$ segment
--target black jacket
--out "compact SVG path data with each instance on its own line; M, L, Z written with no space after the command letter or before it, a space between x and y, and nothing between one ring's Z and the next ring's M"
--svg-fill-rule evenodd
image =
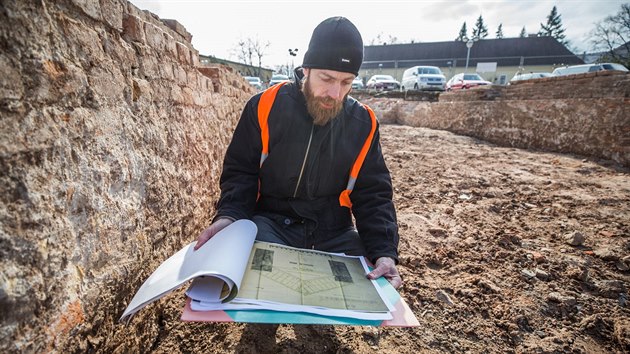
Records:
M221 180L221 197L218 204L217 217L229 217L235 219L250 219L255 213L270 212L285 215L297 220L308 220L314 223L314 240L330 237L347 230L353 226L350 210L339 205L339 195L346 187L350 170L371 129L371 122L368 111L355 99L348 97L339 116L323 126L314 125L313 120L307 111L305 99L297 83L287 84L279 90L268 118L269 136L269 154L262 167L259 167L262 147L257 109L261 94L252 97L246 105L226 153ZM383 158L377 128L370 148L350 197L353 204L352 211L356 220L357 228L366 249L368 259L375 261L378 257L387 256L397 260L398 232L395 211L392 199L391 177ZM260 179L260 198L256 201Z

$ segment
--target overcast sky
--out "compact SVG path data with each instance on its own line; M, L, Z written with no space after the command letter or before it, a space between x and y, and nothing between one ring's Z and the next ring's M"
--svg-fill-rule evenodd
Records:
M237 61L234 49L240 39L253 38L270 44L262 64L267 67L294 62L295 66L300 65L313 30L323 19L333 16L345 16L355 24L362 34L364 44L369 45L380 33L382 38L397 37L398 43L452 41L457 35L464 21L470 33L478 17L482 15L489 32L488 38L494 38L498 25L502 23L504 37L517 37L525 26L527 33L537 33L555 4L560 15L571 48L581 52L590 50L589 35L595 23L618 12L622 4L629 1L603 0L496 0L492 1L440 0L376 1L372 0L336 1L326 0L312 1L296 0L274 1L232 0L228 1L210 0L131 0L137 7L151 11L161 18L178 20L193 36L192 44L202 54ZM289 55L289 48L298 50L296 58Z

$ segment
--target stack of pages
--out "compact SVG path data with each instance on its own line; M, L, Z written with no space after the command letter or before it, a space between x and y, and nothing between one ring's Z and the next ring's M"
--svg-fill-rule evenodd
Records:
M396 309L383 293L383 287L365 277L369 270L364 258L289 247L281 245L255 241L257 229L254 223L248 220L239 220L219 232L198 250L193 250L194 242L188 245L164 262L142 285L121 317L123 322L143 307L191 280L191 284L186 293L190 300L185 311L212 313L219 311L276 311L284 313L300 313L361 320L391 320Z

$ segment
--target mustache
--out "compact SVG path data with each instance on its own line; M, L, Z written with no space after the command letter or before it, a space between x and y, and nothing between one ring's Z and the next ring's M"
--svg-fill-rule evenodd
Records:
M323 103L327 105L335 105L338 103L337 100L334 99L330 97L314 97L313 99L318 102Z

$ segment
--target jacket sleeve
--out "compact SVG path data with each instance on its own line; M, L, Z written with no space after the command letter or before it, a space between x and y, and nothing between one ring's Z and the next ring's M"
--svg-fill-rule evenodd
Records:
M259 169L262 146L258 121L256 111L258 95L246 104L225 155L220 181L221 195L217 207L217 213L214 220L222 217L234 219L250 219L255 208L258 190Z
M392 257L398 264L398 246L399 238L396 214L393 202L393 193L390 173L385 163L381 150L379 129L377 128L371 146L359 174L354 188L350 196L353 205L352 209L356 222L358 231L363 241L367 257L373 262L380 257Z

